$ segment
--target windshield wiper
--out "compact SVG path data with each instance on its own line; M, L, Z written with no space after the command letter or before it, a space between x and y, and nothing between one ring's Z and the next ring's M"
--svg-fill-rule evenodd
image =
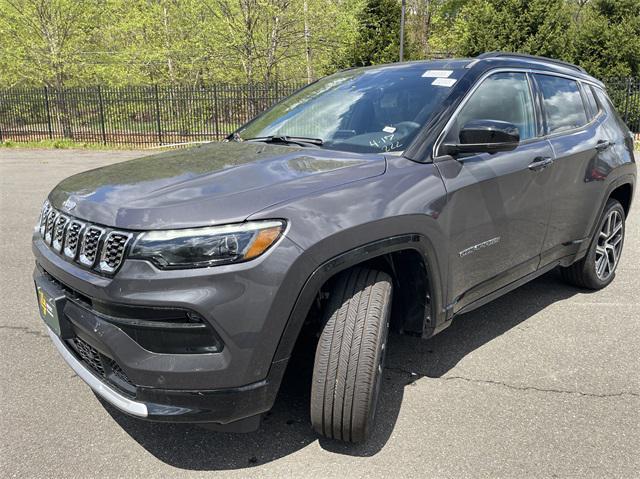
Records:
M304 137L295 136L279 135L272 135L272 136L249 138L244 141L250 141L270 143L289 144L294 144L302 146L310 146L315 147L323 145L324 141L320 138Z

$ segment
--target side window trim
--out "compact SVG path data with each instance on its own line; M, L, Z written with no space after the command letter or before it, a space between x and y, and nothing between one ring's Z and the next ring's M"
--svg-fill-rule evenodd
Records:
M536 134L535 139L545 138L547 129L542 100L542 94L534 74L530 72L527 72L527 77L532 91L532 95L536 117Z
M539 118L545 118L540 109L540 112L537 103L537 91L532 82L529 71L518 69L501 69L496 71L490 71L477 82L473 85L465 95L449 120L437 138L434 149L434 157L442 156L439 152L440 148L455 122L455 121L470 99L479 87L493 75L508 73L512 73L523 74L528 84L532 102L536 132L536 136L520 142L520 144L527 144L534 141L538 141L544 137L543 132L539 130L540 126L538 122Z
M590 91L595 103L597 107L597 110L594 115L593 119L594 121L598 119L602 116L606 114L605 107L601 103L596 92L596 87L588 83L582 82L585 89Z
M587 122L585 126L589 124L595 116L594 112L592 112L591 106L588 102L584 88L582 82L578 81L578 88L580 95L583 107L587 116Z

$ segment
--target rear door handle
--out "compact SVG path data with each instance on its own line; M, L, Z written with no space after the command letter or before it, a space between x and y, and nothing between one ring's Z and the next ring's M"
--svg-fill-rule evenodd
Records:
M610 141L606 140L599 140L596 145L596 150L601 151L603 151L609 148L612 144Z
M533 162L528 165L528 168L533 171L539 171L545 168L550 165L554 162L553 158L549 157L536 157L533 161Z

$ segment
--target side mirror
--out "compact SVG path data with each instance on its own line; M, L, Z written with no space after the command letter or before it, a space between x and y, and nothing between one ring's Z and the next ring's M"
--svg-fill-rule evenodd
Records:
M518 146L520 138L518 129L514 124L507 122L495 120L473 120L464 125L459 134L460 142L455 144L449 143L444 144L442 148L444 154L455 155L461 153L492 153L504 151L512 151Z

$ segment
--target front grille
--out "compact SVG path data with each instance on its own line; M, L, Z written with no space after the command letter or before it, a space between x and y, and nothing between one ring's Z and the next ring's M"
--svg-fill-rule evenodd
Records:
M73 261L76 261L85 267L95 269L104 274L113 275L120 267L124 261L128 245L134 236L133 233L113 230L93 224L83 222L63 214L52 208L48 201L43 205L39 226L39 232L45 243L49 245L54 251Z
M90 226L85 232L81 246L80 257L80 262L87 266L93 266L96 260L100 239L103 234L103 230L94 226Z

